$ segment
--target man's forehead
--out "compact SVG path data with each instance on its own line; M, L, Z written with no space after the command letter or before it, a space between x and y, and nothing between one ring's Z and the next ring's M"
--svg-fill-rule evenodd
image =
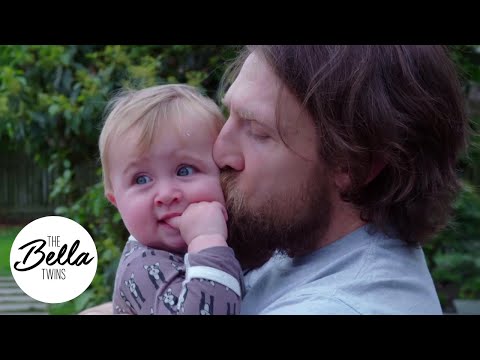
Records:
M270 125L278 120L284 134L291 133L297 133L298 128L308 127L310 132L313 121L299 101L279 79L264 59L253 53L246 60L238 76L224 97L223 102L229 109L243 118L250 119L254 119ZM290 119L287 121L282 121L286 119Z
M242 67L233 85L242 86L248 89L260 91L262 95L276 94L280 86L280 80L275 74L272 68L268 65L266 61L254 53L249 55Z
M251 54L247 59L236 79L227 92L223 100L224 105L244 118L255 119L261 120L271 118L274 110L278 102L279 91L280 87L279 80L264 61L259 59L255 54Z

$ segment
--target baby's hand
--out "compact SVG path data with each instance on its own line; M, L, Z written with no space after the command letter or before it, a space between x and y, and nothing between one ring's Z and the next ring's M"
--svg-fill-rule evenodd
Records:
M165 221L170 225L179 229L182 237L188 246L188 250L190 253L199 251L214 246L227 246L226 240L228 235L226 221L228 219L226 210L224 206L218 202L202 202L190 204L186 209L181 216L170 219Z

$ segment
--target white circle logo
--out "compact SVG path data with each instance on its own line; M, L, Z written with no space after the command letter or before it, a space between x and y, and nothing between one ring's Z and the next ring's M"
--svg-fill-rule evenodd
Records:
M83 227L71 219L58 216L47 216L31 222L22 229L15 239L10 252L10 265L12 274L19 287L29 296L39 301L47 303L61 303L74 299L85 291L93 280L97 267L97 252L93 239Z

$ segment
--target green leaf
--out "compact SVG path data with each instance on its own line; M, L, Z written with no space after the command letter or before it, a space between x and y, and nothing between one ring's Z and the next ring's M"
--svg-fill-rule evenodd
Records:
M90 289L91 290L87 290L73 300L75 308L75 312L77 313L85 309L86 308L88 303L92 300L94 296L94 292Z

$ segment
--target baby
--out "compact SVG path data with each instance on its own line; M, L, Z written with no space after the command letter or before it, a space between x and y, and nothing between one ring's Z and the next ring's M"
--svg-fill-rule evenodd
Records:
M114 314L238 314L243 286L241 268L232 250L227 244L226 212L219 177L219 170L212 156L213 144L224 122L222 114L213 101L201 95L195 88L185 85L162 85L135 91L124 92L111 100L99 142L106 197L118 210L126 227L131 235L121 256L116 276L113 298Z

